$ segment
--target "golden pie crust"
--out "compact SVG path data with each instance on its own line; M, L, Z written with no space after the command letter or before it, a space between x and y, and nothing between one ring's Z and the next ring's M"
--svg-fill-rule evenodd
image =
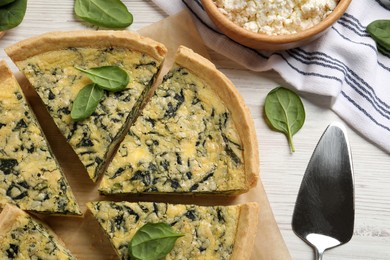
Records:
M24 40L6 48L5 51L13 61L17 65L42 54L74 48L81 48L106 49L111 47L131 50L150 57L152 57L160 67L165 58L167 50L164 45L149 38L141 36L136 33L128 31L91 31L85 30L83 31L57 32L51 32ZM103 144L107 147L107 151L98 158L104 160L104 163L96 163L91 170L87 169L88 173L93 181L96 181L99 176L103 171L106 164L106 160L110 158L118 141L122 139L127 125L123 125L126 127L121 129L114 135L119 137L112 141L110 139L111 144ZM128 109L132 101L131 102L127 102L128 107L123 106L124 112L132 112ZM81 160L80 150L75 151ZM45 66L51 66L52 61L48 61ZM61 123L69 125L65 118ZM77 141L77 137L73 138L70 143ZM107 140L108 136L103 136L101 140ZM65 94L70 95L72 90L68 90ZM158 76L159 70L158 70L152 79ZM78 125L76 129L80 130L83 126ZM134 105L134 109L138 109L138 105ZM103 152L105 147L98 149ZM66 136L65 131L61 131ZM135 99L139 98L134 95ZM131 120L129 116L127 120ZM87 122L92 124L94 122ZM59 128L62 127L58 124Z
M247 190L256 186L259 174L259 161L258 144L254 124L250 112L238 90L228 78L215 67L215 65L205 58L194 52L190 49L180 45L176 55L175 62L179 65L184 67L203 80L208 84L221 99L231 114L236 128L241 139L243 147L243 153Z
M9 205L11 204L6 204L2 210L0 216L0 237L8 233L10 229L11 229L16 218L24 214L24 212L15 206Z
M4 60L0 60L0 81L3 81L12 77L13 78L14 76L8 67L8 66Z
M128 48L130 45L132 49L149 55L159 61L163 60L167 51L164 45L149 38L143 37L136 33L128 31L112 31L108 30L98 31L92 31L84 30L82 31L58 32L51 32L21 41L5 49L5 50L8 55L15 63L45 52L58 50L73 47L99 47L106 48L110 46L117 47Z
M258 204L254 202L244 204L240 205L240 216L239 216L235 243L234 244L233 251L231 259L236 260L245 260L250 259L251 255L252 255L254 243L256 238L258 228L259 206Z
M6 235L10 232L18 218L20 217L27 216L31 217L36 222L44 227L49 235L51 235L55 241L56 242L60 245L64 247L66 246L65 244L57 235L48 225L37 218L31 216L27 213L16 206L10 204L6 204L2 211L0 213L0 237L2 237ZM39 241L35 241L38 243L39 245Z

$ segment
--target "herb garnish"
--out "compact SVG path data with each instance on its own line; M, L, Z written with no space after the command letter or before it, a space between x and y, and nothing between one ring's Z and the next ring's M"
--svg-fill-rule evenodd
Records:
M124 28L129 26L133 21L133 17L124 4L119 0L76 0L74 7L75 14L82 19L95 25L102 26L108 28Z
M383 49L387 51L390 51L390 20L377 20L372 22L368 25L366 29L367 31L375 41L377 43L378 47L379 50Z
M0 0L0 7L3 6L4 6L11 3L15 1L16 0Z
M71 113L71 118L77 121L82 120L92 115L100 101L104 95L104 90L112 92L120 91L126 88L129 82L129 77L126 71L116 66L103 66L87 69L83 69L78 67L74 67L84 73L91 79L92 83L87 85L79 91L73 103Z
M132 259L143 260L157 259L161 259L167 255L173 248L177 239L182 236L184 236L184 234L174 232L171 226L165 223L147 223L139 229L135 234L129 244L129 253Z
M129 77L127 73L122 69L116 66L104 66L88 69L84 69L77 67L75 68L83 72L90 78L93 83L97 84L101 88L113 92L121 91L128 85L129 81Z
M264 111L265 109L265 114L271 126L277 130L283 133L287 136L292 152L294 152L295 148L292 140L292 136L300 130L304 123L305 119L305 112L303 104L299 96L290 90L280 86L270 91L267 96L265 102Z
M22 21L25 15L25 14L27 7L27 0L3 0L1 1L0 2L0 31L3 31L11 29L19 25Z
M74 101L72 106L71 115L72 119L78 121L86 118L90 116L95 110L97 106L102 98L104 94L104 90L98 87L98 85L91 83L80 90Z

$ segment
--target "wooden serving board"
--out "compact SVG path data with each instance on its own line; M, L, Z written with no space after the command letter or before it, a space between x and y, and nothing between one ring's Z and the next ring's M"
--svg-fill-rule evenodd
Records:
M108 240L104 235L97 222L86 208L86 203L90 201L105 200L149 201L206 205L226 205L252 201L258 202L260 206L259 225L254 251L251 259L256 260L262 259L285 260L291 258L284 242L271 210L267 197L260 180L257 187L245 194L233 197L211 196L206 197L161 195L156 196L138 195L124 197L120 196L101 196L98 191L98 184L91 181L81 163L55 125L38 96L23 76L20 73L16 75L22 87L31 106L35 112L54 153L63 169L81 208L85 213L83 217L67 217L39 215L56 233L78 259L118 259ZM161 75L164 75L172 63L174 54L179 45L184 45L207 58L208 54L193 24L190 15L183 12L140 30L139 33L163 43L167 46L169 53Z

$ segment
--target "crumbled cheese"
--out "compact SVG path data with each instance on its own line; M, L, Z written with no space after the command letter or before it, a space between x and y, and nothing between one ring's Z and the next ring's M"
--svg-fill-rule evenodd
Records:
M270 35L275 35L292 34L309 28L317 24L327 17L332 12L339 2L338 0L250 0L213 0L220 12L233 22L247 30L258 33L264 33Z

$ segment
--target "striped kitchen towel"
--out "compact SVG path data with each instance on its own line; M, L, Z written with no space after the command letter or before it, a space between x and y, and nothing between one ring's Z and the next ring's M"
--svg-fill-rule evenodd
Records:
M378 19L390 19L390 0L352 1L345 14L320 38L303 47L277 52L266 52L245 47L229 39L218 30L208 17L203 8L200 0L152 0L170 15L186 8L190 10L203 41L207 46L253 71L263 71L274 69L294 88L299 91L312 94L314 101L327 100L326 104L351 126L368 139L386 151L390 154L390 53L378 53L376 45L366 31L366 26L371 22Z

